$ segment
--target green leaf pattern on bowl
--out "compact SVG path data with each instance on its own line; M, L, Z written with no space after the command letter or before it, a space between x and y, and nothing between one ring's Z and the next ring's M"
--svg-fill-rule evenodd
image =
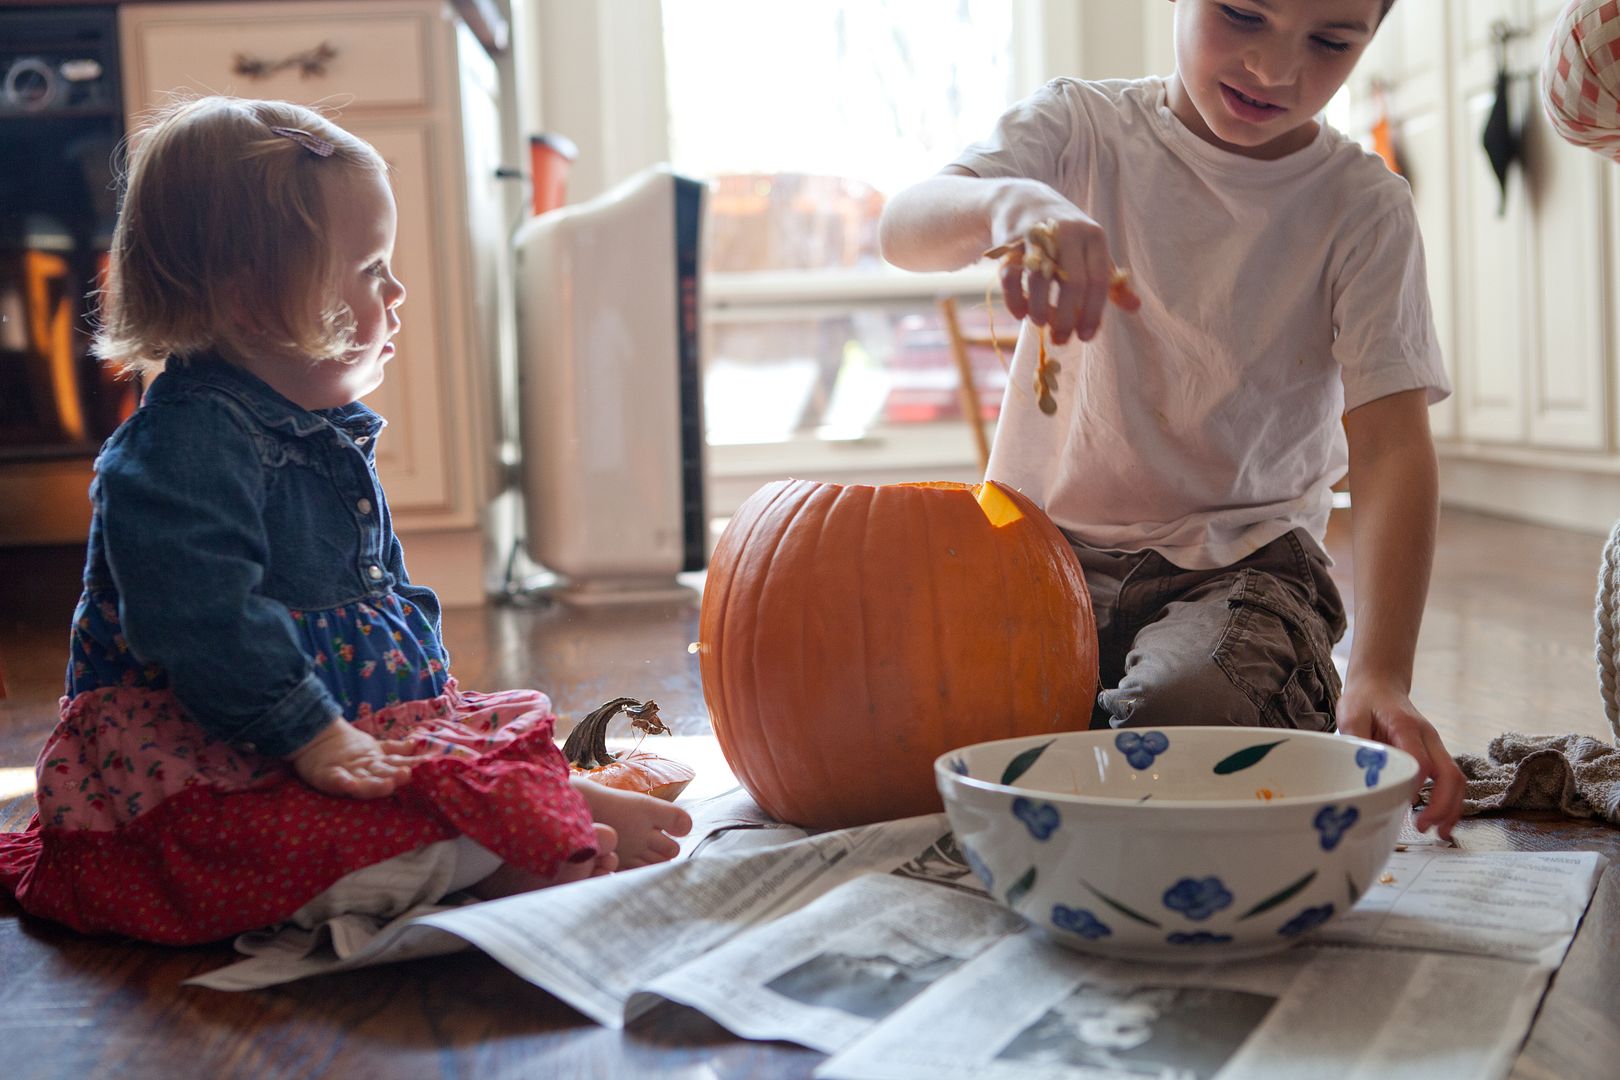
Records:
M1156 929L1162 929L1162 924L1142 914L1101 892L1087 882L1081 881L1084 886L1102 901L1122 914L1133 920Z
M1312 870L1297 881L1252 907L1240 917L1239 921L1247 920L1283 904L1308 886L1317 875L1317 871Z
M1007 765L1000 780L1001 784L1010 786L1033 766L1047 748L1052 745L1051 741L1025 751L1014 757Z
M1033 887L1037 879L1037 870L1032 865L1009 889L1006 895L1005 901L1008 907L1016 910L1018 904Z
M1213 767L1213 773L1217 775L1228 775L1254 766L1266 757L1270 751L1288 740L1282 739L1266 743L1256 744L1239 750L1227 756Z

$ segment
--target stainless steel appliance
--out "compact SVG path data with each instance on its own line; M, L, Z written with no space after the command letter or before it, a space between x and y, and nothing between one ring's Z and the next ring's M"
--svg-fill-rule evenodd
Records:
M132 382L116 378L89 354L95 291L102 273L118 204L112 160L123 131L115 8L108 6L0 7L0 546L79 541L86 535L89 517L87 494L93 457L101 442L135 406L138 390Z

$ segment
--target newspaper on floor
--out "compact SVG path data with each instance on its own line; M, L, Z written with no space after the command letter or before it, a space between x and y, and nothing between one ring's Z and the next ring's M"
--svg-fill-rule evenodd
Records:
M789 1040L833 1055L822 1067L826 1077L1136 1077L1297 1076L1312 1065L1347 1076L1493 1077L1505 1075L1548 981L1572 941L1604 861L1595 853L1468 853L1431 847L1398 851L1356 908L1296 948L1271 957L1203 966L1131 964L1093 959L1060 947L986 897L959 854L943 814L813 835L768 826L746 802L726 794L693 807L702 824L678 861L487 903L410 914L368 933L363 921L342 920L309 934L260 943L258 956L191 981L223 989L247 989L312 974L436 953L467 942L607 1027L619 1027L666 1000L695 1007L742 1037Z

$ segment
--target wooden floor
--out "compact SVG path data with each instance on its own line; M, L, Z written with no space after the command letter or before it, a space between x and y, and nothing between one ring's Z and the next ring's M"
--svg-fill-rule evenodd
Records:
M179 951L82 937L19 915L14 903L0 901L0 1077L171 1076L184 1061L207 1062L208 1075L618 1075L603 1061L634 1062L638 1073L720 1076L807 1075L821 1057L789 1047L739 1043L700 1018L679 1021L680 1041L662 1041L656 1021L628 1038L593 1027L566 1006L476 954L318 980L248 996L180 989L179 980L219 965L229 953L222 946ZM1435 577L1420 646L1414 697L1455 751L1481 752L1503 730L1609 736L1594 673L1592 611L1602 539L1458 512L1443 514ZM566 719L618 694L655 699L679 735L708 732L695 661L696 602L631 609L576 610L544 604L447 612L444 626L458 678L470 689L536 685L549 691ZM0 703L0 830L22 828L31 809L32 763L54 720L81 557L78 550L0 551L0 659L11 696ZM1542 1014L1572 1015L1615 975L1610 960L1620 906L1611 895L1586 932L1603 939L1572 956L1554 989L1571 1004ZM1586 1076L1581 1070L1542 1066L1582 1036L1553 1026L1533 1040L1514 1076ZM1570 822L1569 839L1545 841L1553 846L1590 846L1620 854L1613 830ZM1335 569L1350 591L1347 557Z

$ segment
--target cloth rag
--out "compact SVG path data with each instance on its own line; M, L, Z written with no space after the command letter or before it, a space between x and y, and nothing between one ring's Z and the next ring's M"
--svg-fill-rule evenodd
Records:
M1620 748L1577 734L1538 736L1507 732L1491 740L1486 755L1456 754L1456 760L1467 781L1464 802L1464 816L1499 810L1522 809L1556 810L1575 818L1595 817L1620 826Z

